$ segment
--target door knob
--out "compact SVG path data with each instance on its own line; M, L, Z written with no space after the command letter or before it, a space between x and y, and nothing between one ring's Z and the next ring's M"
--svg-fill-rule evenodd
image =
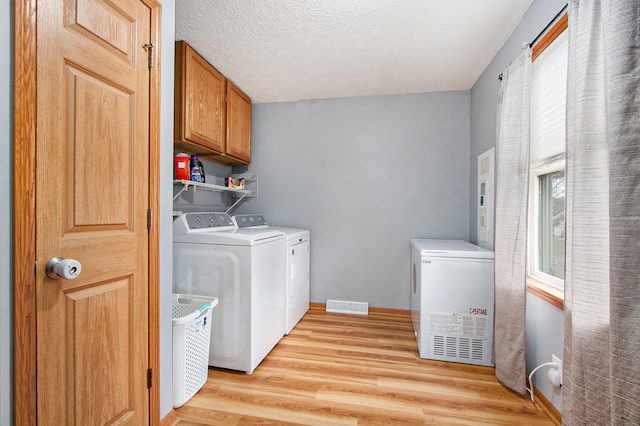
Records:
M69 280L77 278L82 269L80 262L74 259L65 259L58 257L54 257L48 261L45 270L47 276L53 279L61 278L67 280Z

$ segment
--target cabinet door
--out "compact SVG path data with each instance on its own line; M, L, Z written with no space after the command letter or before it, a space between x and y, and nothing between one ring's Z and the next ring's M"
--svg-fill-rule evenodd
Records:
M176 46L176 74L175 125L176 141L186 143L196 148L203 148L207 151L220 154L224 153L224 143L226 119L225 100L225 77L214 68L194 50L183 41L177 41ZM201 153L196 149L188 149L189 152ZM176 146L181 146L177 142Z
M227 80L227 136L226 155L238 160L244 164L249 164L251 160L251 149L252 107L251 99L247 96L231 82Z

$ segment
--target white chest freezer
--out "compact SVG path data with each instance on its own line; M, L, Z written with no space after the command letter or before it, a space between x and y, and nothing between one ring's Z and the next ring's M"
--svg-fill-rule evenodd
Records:
M421 358L481 365L492 366L493 309L494 305L494 253L490 251L461 240L413 239L411 243L410 300L412 322Z

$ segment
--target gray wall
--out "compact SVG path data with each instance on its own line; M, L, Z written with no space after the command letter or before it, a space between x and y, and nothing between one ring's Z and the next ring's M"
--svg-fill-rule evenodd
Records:
M12 423L13 407L11 394L12 382L12 315L11 302L12 298L11 283L11 150L11 116L11 63L12 59L11 34L12 21L11 2L0 2L0 425L8 425Z
M528 294L526 305L527 314L526 335L526 355L527 375L537 366L546 362L550 362L552 353L563 360L564 340L564 312L539 298ZM562 411L562 393L561 388L553 388L547 377L548 368L544 367L537 371L532 379L535 385L558 410Z
M469 92L435 93L304 101L293 103L256 104L253 110L253 153L248 172L258 174L259 197L242 202L237 213L260 212L272 223L309 229L311 233L311 300L324 303L328 299L368 302L371 307L409 309L409 243L412 238L448 238L469 239ZM237 172L246 168L233 168Z
M531 42L566 4L566 0L536 0L532 5L510 37L484 71L471 90L471 140L469 164L470 174L470 236L472 242L477 242L477 210L475 202L477 195L477 156L496 145L496 120L497 100L500 84L498 76L512 60L520 54L522 44ZM527 313L526 317L527 327L527 373L538 365L550 361L552 353L563 358L563 316L560 310L527 293ZM555 392L546 378L546 369L542 369L534 376L534 383L553 404L560 410L561 406L560 390ZM500 154L496 151L496 163Z

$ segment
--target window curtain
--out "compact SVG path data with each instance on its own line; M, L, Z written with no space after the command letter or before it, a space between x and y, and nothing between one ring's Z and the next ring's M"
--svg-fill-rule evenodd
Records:
M569 8L569 54L568 77L566 216L565 345L563 368L563 423L569 425L621 425L640 424L640 2L636 0L605 1L601 0L571 0Z
M519 393L524 394L526 389L525 340L526 266L526 252L529 163L529 124L531 69L531 49L527 46L519 57L507 67L503 75L498 102L497 126L496 201L495 234L495 320L494 347L495 375L504 385Z

